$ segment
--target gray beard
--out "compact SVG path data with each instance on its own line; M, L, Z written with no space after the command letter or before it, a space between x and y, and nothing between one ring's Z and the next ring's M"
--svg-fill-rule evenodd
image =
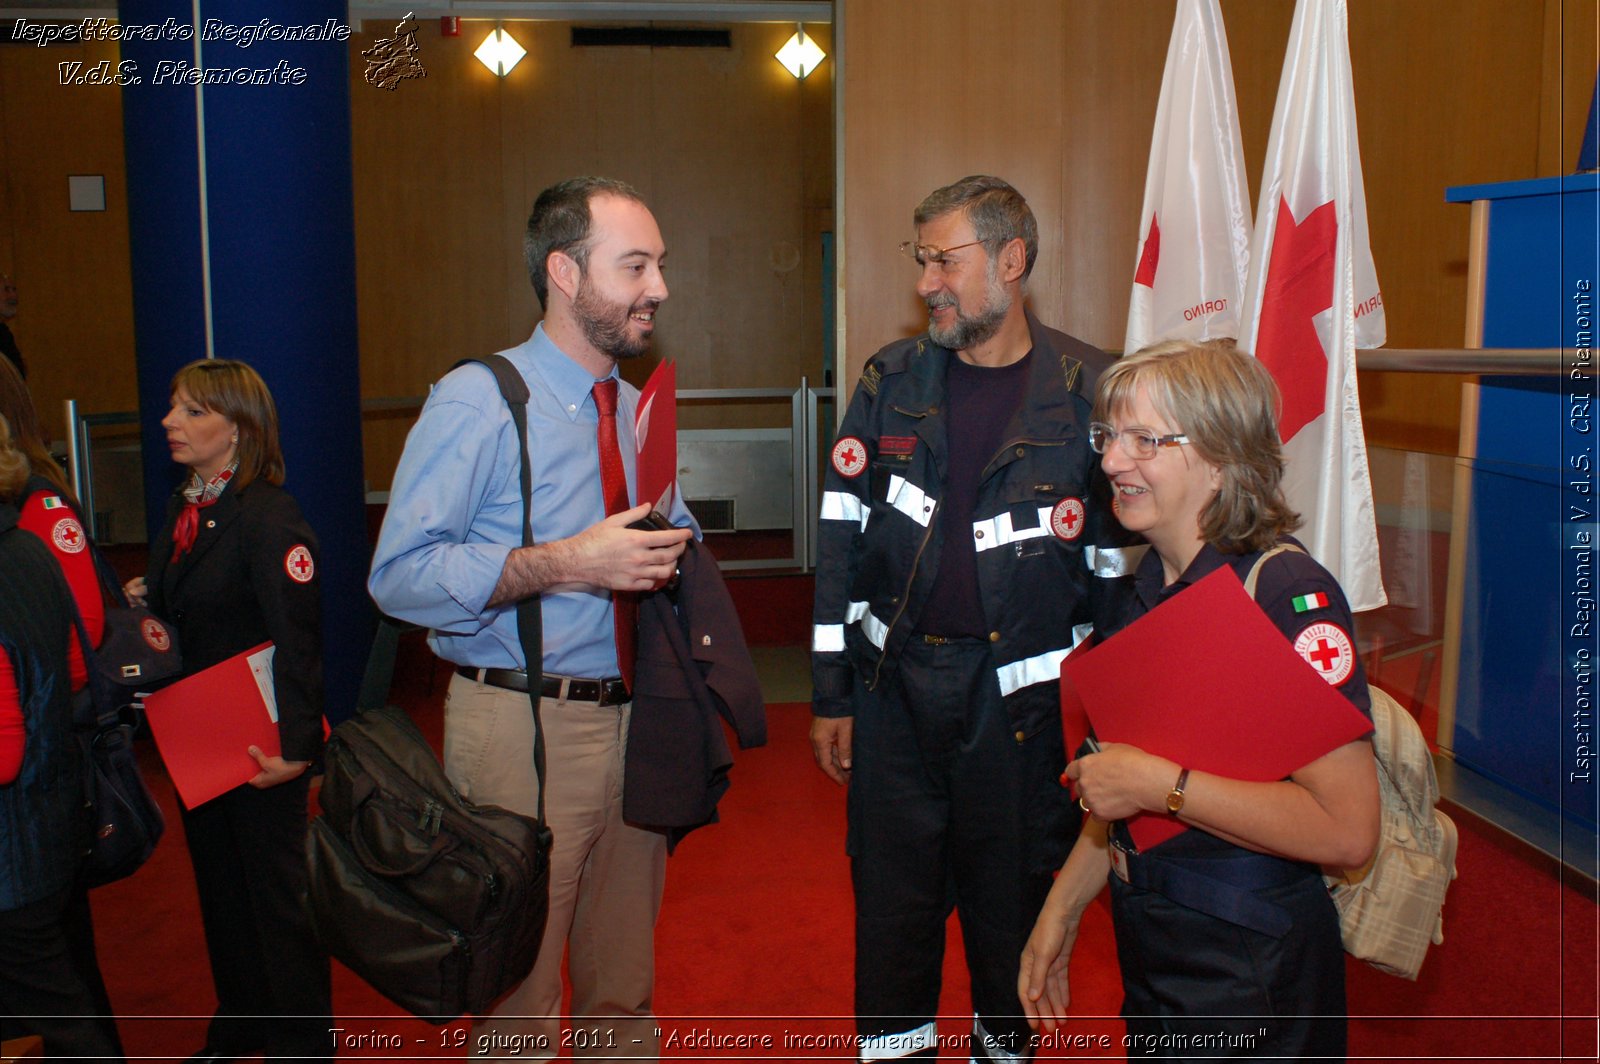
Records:
M1009 312L1011 303L1002 290L998 299L991 299L988 309L972 317L965 317L958 314L956 321L947 328L937 327L930 315L929 334L933 341L948 350L963 351L986 341L996 334Z

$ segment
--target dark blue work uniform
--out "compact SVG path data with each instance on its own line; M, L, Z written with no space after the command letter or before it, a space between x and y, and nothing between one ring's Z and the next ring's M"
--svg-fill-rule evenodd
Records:
M1344 956L1337 913L1317 866L1252 852L1196 828L1127 859L1131 883L1114 873L1110 879L1113 920L1124 986L1130 1058L1211 1059L1216 1057L1341 1059L1346 1051ZM1261 567L1255 596L1264 613L1324 677L1370 718L1365 673L1355 652L1350 609L1334 577L1306 553L1283 552ZM1164 588L1160 560L1152 549L1142 560L1110 617L1097 617L1098 627L1108 636L1225 564L1244 579L1262 554L1225 555L1207 544L1179 578ZM1220 894L1188 877L1195 872L1234 885ZM1121 822L1112 827L1112 846L1131 849L1131 840Z
M814 713L822 717L854 716L848 840L856 905L856 1008L862 1055L870 1060L933 1053L946 921L953 907L959 912L976 1013L972 1057L1007 1060L1027 1053L1028 1033L1015 992L1016 965L1052 879L1075 838L1079 817L1057 780L1064 766L1059 705L1059 664L1087 628L1097 573L1119 562L1101 530L1127 541L1110 516L1106 483L1086 440L1095 376L1110 363L1103 353L1028 316L1032 345L1016 409L998 432L999 446L978 455L974 498L953 504L960 433L952 431L951 353L924 336L891 345L870 358L834 445L821 508L813 646ZM970 552L976 599L964 615L952 616L938 581L957 537Z

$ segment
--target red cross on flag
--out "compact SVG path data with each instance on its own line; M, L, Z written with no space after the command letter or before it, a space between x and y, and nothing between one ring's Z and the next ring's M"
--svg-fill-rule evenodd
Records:
M1218 0L1178 0L1155 121L1140 221L1139 247L1124 348L1128 353L1165 338L1198 340L1238 336L1239 302L1245 283L1251 236L1251 220L1230 57Z
M1382 301L1370 248L1348 47L1346 0L1298 0L1270 133L1242 313L1241 348L1256 355L1272 372L1283 393L1282 433L1287 463L1285 486L1289 502L1305 519L1300 535L1314 556L1334 573L1355 611L1377 608L1387 602L1381 579L1374 509L1357 387L1355 349L1381 346L1386 338Z

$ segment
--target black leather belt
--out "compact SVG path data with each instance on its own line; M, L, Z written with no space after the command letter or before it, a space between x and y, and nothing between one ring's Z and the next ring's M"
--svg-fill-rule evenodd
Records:
M542 674L541 696L555 700L595 702L602 706L619 705L628 702L631 696L621 677L605 679L578 678L554 674ZM457 674L475 682L526 693L529 689L528 674L523 670L458 666Z

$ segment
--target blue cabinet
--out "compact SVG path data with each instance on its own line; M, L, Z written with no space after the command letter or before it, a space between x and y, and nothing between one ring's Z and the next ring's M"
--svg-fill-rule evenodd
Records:
M1483 291L1482 346L1490 348L1564 348L1566 370L1559 376L1481 378L1475 431L1463 446L1471 472L1470 516L1461 591L1462 617L1453 727L1440 740L1452 749L1457 763L1559 814L1561 825L1594 836L1600 781L1595 726L1596 602L1596 466L1600 459L1593 358L1596 287L1600 280L1600 177L1588 175L1453 188L1446 195L1451 202L1481 201L1488 221Z

